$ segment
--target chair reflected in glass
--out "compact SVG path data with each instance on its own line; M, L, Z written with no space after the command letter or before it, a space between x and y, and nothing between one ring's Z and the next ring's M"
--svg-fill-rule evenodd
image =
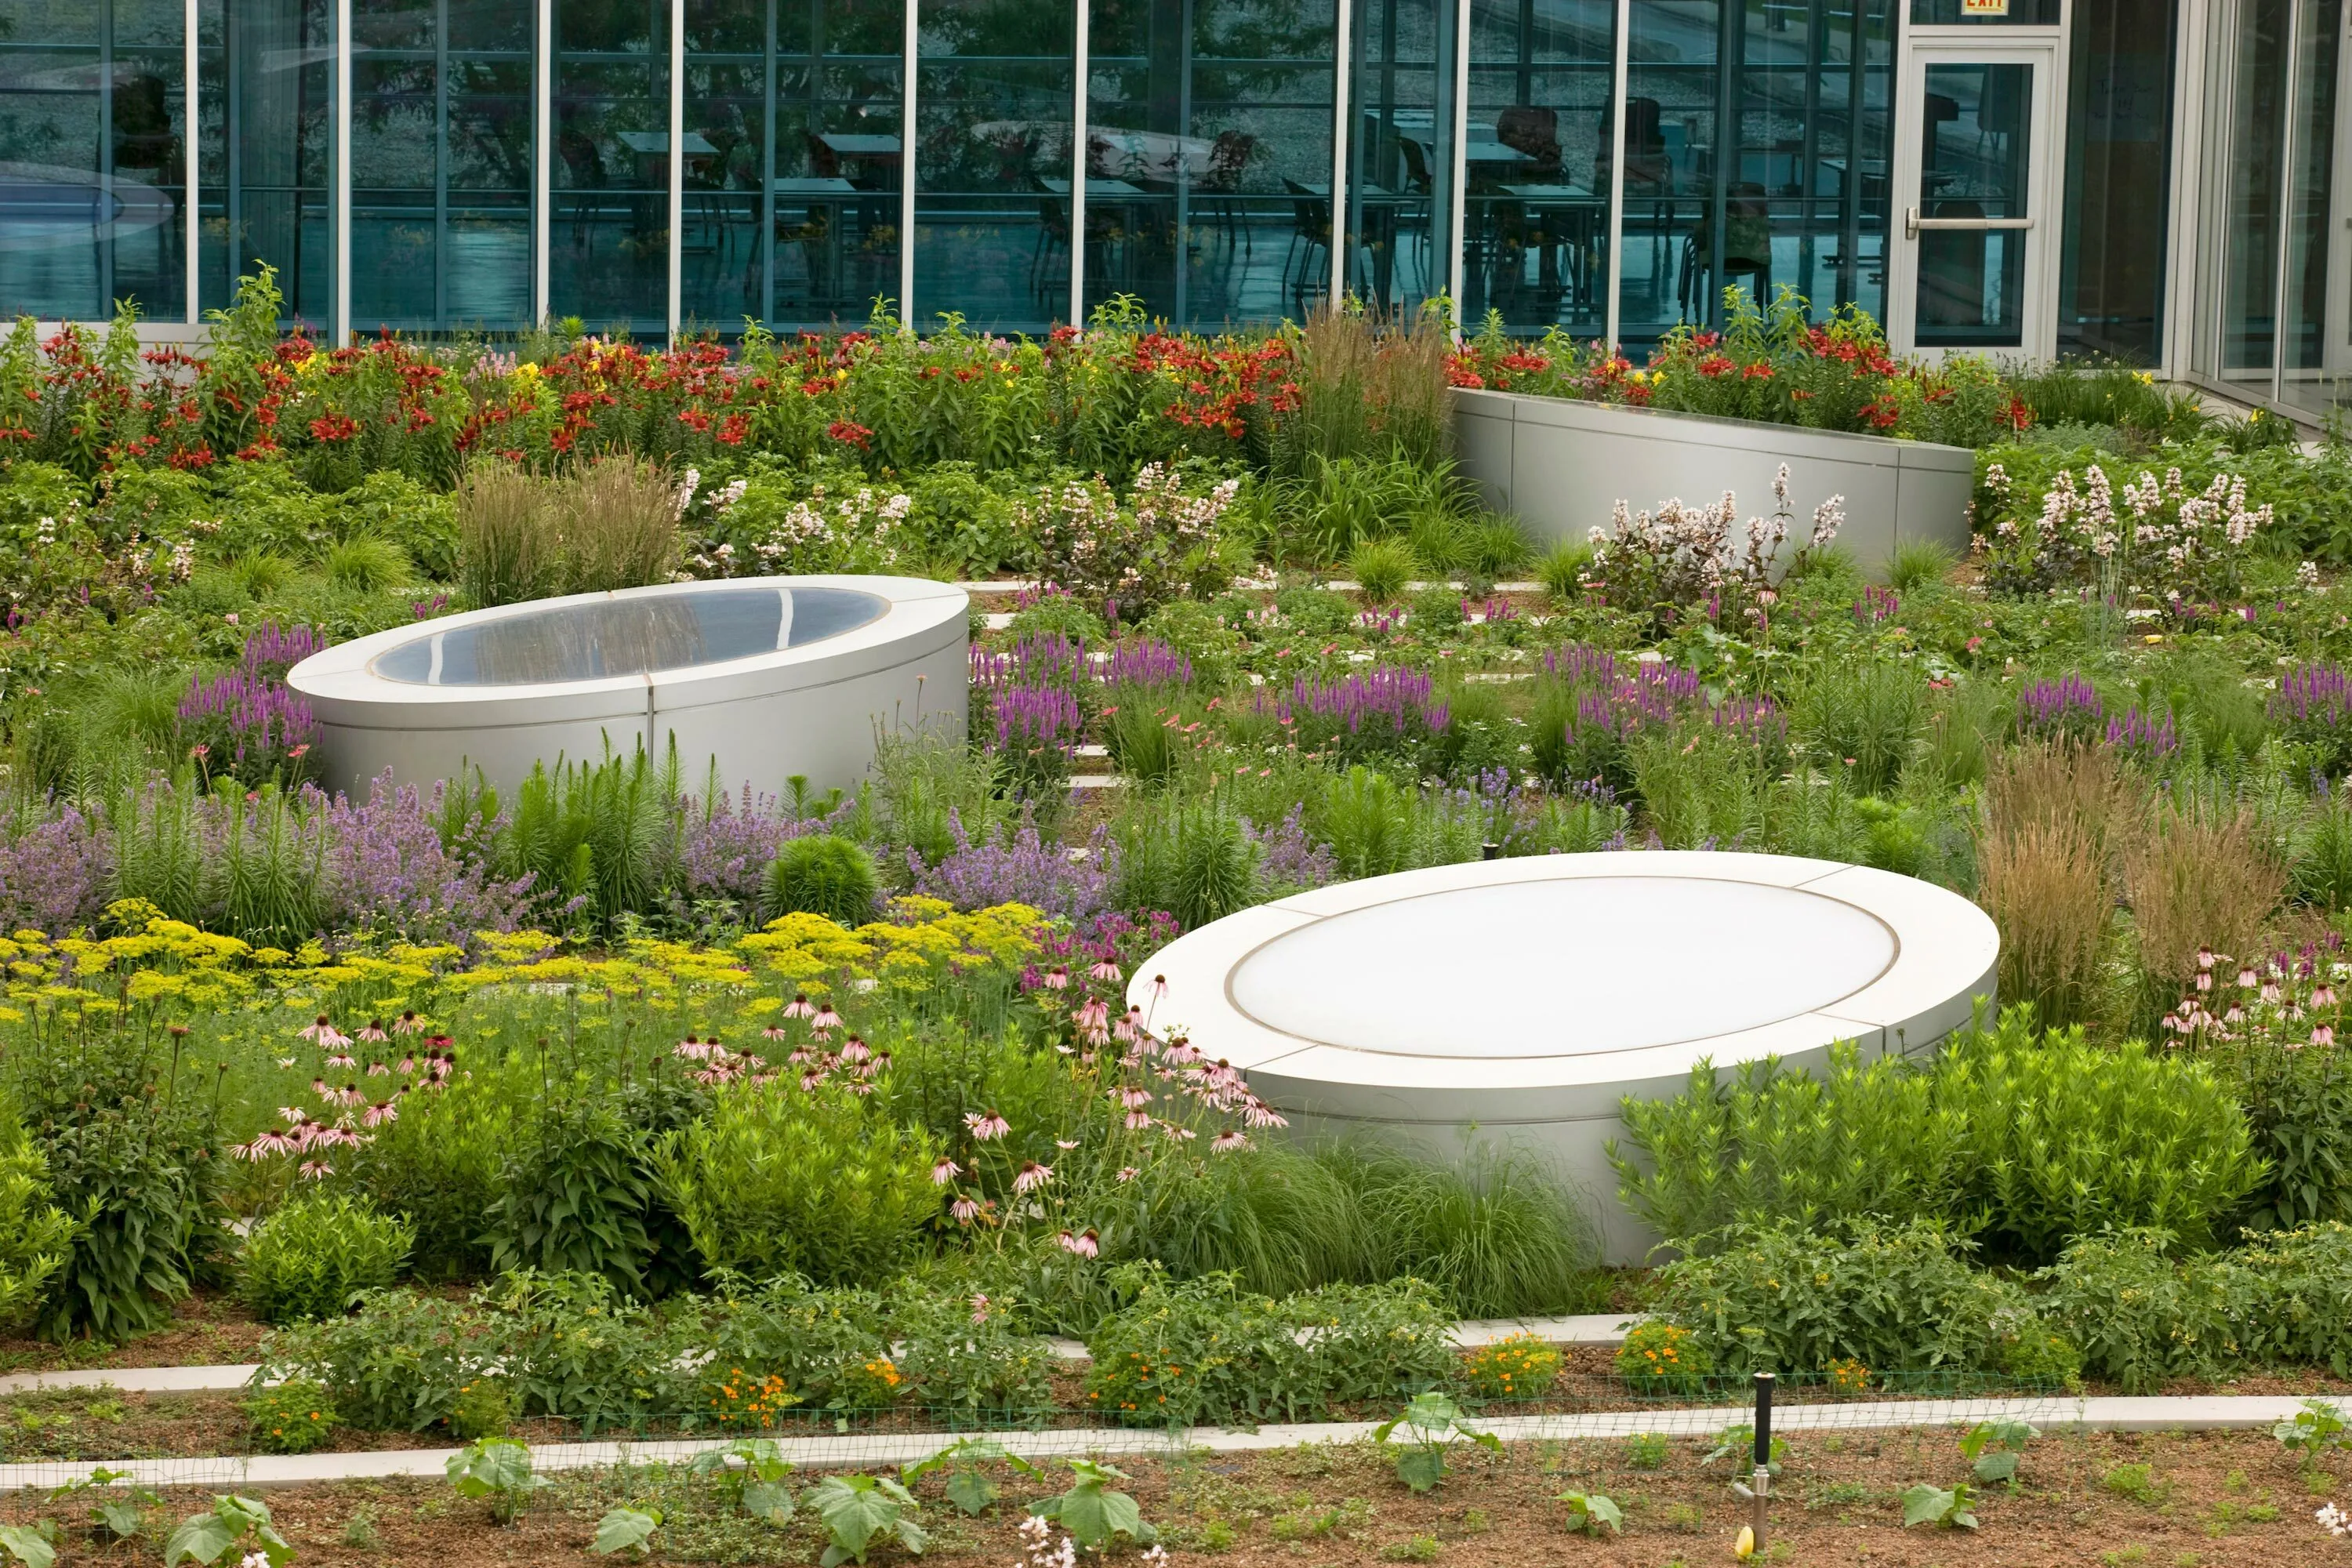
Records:
M1238 243L1245 258L1254 255L1254 240L1239 191L1248 165L1257 155L1259 142L1255 135L1229 129L1217 135L1207 154L1205 168L1193 185L1194 198L1202 204L1220 234L1229 255Z
M1286 176L1283 184L1292 198L1293 224L1284 267L1283 284L1285 296L1296 300L1298 313L1304 316L1310 293L1328 295L1328 282L1319 279L1314 266L1318 250L1328 260L1331 245L1331 205L1328 187L1310 186Z
M1771 293L1771 226L1765 187L1759 182L1735 182L1726 198L1720 279L1716 275L1713 214L1705 214L1685 241L1677 300L1684 320L1703 322L1711 318L1717 291L1743 275L1750 280L1758 304L1769 302Z

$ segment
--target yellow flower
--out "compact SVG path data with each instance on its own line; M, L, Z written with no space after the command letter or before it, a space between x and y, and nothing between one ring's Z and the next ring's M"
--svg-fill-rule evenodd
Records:
M1742 1526L1734 1546L1734 1553L1737 1558L1743 1561L1749 1559L1755 1554L1756 1547L1755 1534L1752 1526Z

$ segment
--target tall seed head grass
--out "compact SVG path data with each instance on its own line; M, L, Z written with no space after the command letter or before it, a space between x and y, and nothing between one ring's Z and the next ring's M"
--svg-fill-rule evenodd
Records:
M2196 975L2198 950L2204 946L2237 958L2253 956L2287 887L2287 868L2261 834L2259 822L2248 809L2168 801L2154 806L2143 828L2120 847L2121 879L2137 937L2140 1003L2145 1023L2179 1000Z

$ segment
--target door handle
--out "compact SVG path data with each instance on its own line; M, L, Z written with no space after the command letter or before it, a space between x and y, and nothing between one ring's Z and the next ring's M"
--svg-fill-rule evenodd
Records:
M1916 238L1923 230L2022 230L2033 226L2035 219L2029 217L2001 218L1922 218L1916 206L1906 209L1906 237Z

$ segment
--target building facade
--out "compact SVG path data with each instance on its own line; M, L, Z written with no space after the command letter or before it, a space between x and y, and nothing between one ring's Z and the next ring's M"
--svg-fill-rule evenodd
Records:
M1557 327L1641 346L1679 322L1719 321L1726 287L1800 292L1820 316L1850 300L1882 319L1905 350L2111 354L2308 416L2326 409L2352 351L2352 126L2336 116L2346 0L0 0L0 314L93 320L130 298L152 321L196 321L260 262L276 268L289 315L319 331L506 332L553 315L646 335L756 322L779 332L864 321L879 298L910 321L1036 331L1129 296L1150 315L1205 330L1298 316L1339 289L1396 311L1443 295L1473 328L1492 310L1520 333Z

